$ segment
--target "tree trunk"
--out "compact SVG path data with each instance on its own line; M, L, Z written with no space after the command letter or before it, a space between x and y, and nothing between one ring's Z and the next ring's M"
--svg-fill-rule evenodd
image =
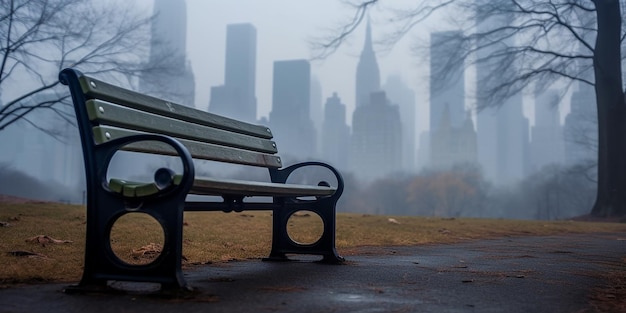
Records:
M598 188L596 201L592 210L591 215L604 217L617 216L626 216L626 104L622 90L620 37L621 33L621 13L619 0L595 0L598 28L594 58L595 86L598 115Z

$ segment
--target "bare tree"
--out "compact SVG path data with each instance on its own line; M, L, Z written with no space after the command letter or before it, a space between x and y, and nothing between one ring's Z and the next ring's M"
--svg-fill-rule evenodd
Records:
M557 80L566 81L569 87L575 82L595 87L598 116L598 195L591 212L598 216L626 216L626 124L626 106L623 89L622 74L622 51L626 34L622 20L621 0L432 0L415 1L414 8L398 9L384 7L381 1L374 0L347 1L355 11L354 17L324 41L314 46L322 57L333 51L347 38L362 21L366 13L373 7L380 8L375 12L391 11L397 31L387 36L389 45L395 43L436 12L452 13L451 21L465 31L448 40L456 42L454 56L446 60L446 66L440 66L441 73L430 73L441 78L460 65L486 65L490 72L480 76L484 87L477 90L478 110L501 105L504 100L531 86L539 90L547 87ZM593 68L593 76L586 74Z
M0 104L0 131L18 121L24 121L45 131L52 136L58 135L52 130L43 128L37 123L28 119L33 111L50 110L68 123L75 123L70 110L62 109L62 104L69 105L69 93L63 88L58 88L58 72L65 67L75 67L86 73L98 75L108 75L130 83L135 76L146 69L146 60L149 38L149 28L151 17L139 12L130 5L119 1L98 2L91 0L0 0L0 90L20 90L17 94Z

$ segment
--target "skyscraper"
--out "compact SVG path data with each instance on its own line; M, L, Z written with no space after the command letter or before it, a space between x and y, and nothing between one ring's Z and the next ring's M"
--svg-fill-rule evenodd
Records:
M430 61L430 115L429 120L431 133L438 128L444 109L448 108L450 121L452 127L459 127L463 125L465 113L464 65L462 61L458 61L458 38L462 37L462 32L458 31L431 32Z
M367 104L370 99L371 92L372 93L380 90L380 73L375 53L373 49L371 34L371 27L368 19L366 29L366 33L364 45L358 63L356 73L356 78L355 107Z
M495 150L496 152L496 174L495 181L499 183L506 184L514 183L524 178L528 173L530 159L529 140L529 121L523 114L522 95L516 94L507 99L501 107L497 109L495 130L496 134Z
M568 165L573 165L596 162L598 155L597 144L598 146L598 139L597 103L593 86L578 81L570 99L570 111L566 117L564 127L565 163ZM593 65L591 60L578 60L577 64L581 77L588 81L594 81ZM582 50L585 48L581 47L578 49ZM584 54L583 50L580 54Z
M526 175L529 165L529 121L523 114L522 99L521 94L512 94L502 102L492 96L491 89L499 80L508 79L507 75L516 75L516 66L509 66L506 71L499 70L501 64L508 64L506 56L495 52L515 44L513 36L509 36L504 40L490 36L490 31L503 25L508 25L509 20L503 15L492 18L477 21L477 32L485 35L479 37L478 44L476 71L477 83L476 87L478 112L476 117L477 123L478 160L484 172L485 178L493 182L506 184L513 183Z
M320 82L318 78L313 74L311 78L310 97L310 116L316 131L316 135L318 139L317 145L318 149L318 154L319 152L321 156L321 150L323 134L322 131L324 120L325 113L323 109L322 96L322 87ZM344 115L345 118L345 112Z
M209 111L213 113L253 123L256 122L257 106L255 91L256 75L256 28L251 24L233 24L227 25L226 34L226 45L225 74L224 85L212 87L209 106Z
M449 108L446 104L443 113L437 129L431 130L431 164L432 168L440 170L447 170L451 169L455 166L465 164L471 164L473 165L477 163L477 155L476 134L471 116L471 114L467 114L463 124L458 127L454 127L451 122L451 117Z
M417 171L416 163L417 159L416 154L416 103L414 91L406 85L400 76L394 75L388 78L383 88L392 104L397 104L399 108L402 128L402 168L407 171Z
M195 106L195 81L190 62L186 56L186 39L187 29L186 2L182 0L178 1L164 0L154 0L154 12L156 16L152 23L150 53L147 72L141 77L139 89L143 92L165 98L184 105Z
M430 65L430 114L429 118L430 126L430 158L432 167L442 170L450 169L458 163L471 163L476 161L476 140L472 122L467 123L465 111L464 65L458 53L461 50L457 46L462 35L462 31L431 32ZM463 126L471 127L470 131Z
M348 160L350 136L350 129L346 123L346 107L336 93L333 93L332 97L327 98L324 108L324 121L322 129L322 138L321 143L322 157L328 162L338 168L343 169L348 169Z
M368 20L364 46L356 69L356 108L353 113L352 120L352 135L350 141L350 170L357 176L367 180L377 179L401 170L402 166L402 128L398 106L391 104L384 91L380 91L380 78L378 66L372 43L371 28Z
M384 91L371 93L371 98L367 103L356 108L353 114L351 145L350 154L351 158L350 169L357 176L366 180L374 180L402 171L402 131L398 106L390 103Z
M563 143L563 132L560 123L559 104L559 96L557 91L553 90L549 90L535 96L535 125L532 127L530 153L531 159L530 170L537 171L546 165L563 163L564 148Z
M277 142L284 154L299 159L311 158L316 153L316 135L310 116L310 63L306 60L274 61L273 77L272 110L269 117L269 121Z

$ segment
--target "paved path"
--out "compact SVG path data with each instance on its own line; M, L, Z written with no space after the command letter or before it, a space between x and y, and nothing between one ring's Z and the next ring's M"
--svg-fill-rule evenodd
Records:
M200 291L193 299L166 299L133 294L119 295L68 295L61 292L64 285L54 284L21 286L0 290L0 312L194 312L508 312L584 312L590 309L589 296L593 289L606 283L599 274L616 269L626 270L626 233L540 237L517 237L452 244L408 247L362 248L347 257L349 261L346 265L325 265L307 262L271 263L254 260L204 266L185 270L188 280Z

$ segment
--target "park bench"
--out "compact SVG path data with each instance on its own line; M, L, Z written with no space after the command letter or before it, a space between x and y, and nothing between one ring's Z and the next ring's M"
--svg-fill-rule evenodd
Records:
M83 276L79 284L65 290L71 292L107 289L110 281L129 281L159 283L162 289L190 289L182 273L183 211L217 211L272 210L272 247L267 260L288 260L290 254L322 255L321 262L340 263L344 260L338 255L335 248L336 204L343 191L343 181L339 172L330 165L320 162L304 162L284 168L269 128L227 118L129 90L86 76L74 69L64 69L59 75L60 82L69 87L75 110L81 139L86 175L86 244ZM161 254L149 264L130 264L120 259L111 248L111 229L119 218L130 212L140 212L152 216L163 228L164 240ZM182 174L164 166L155 171L153 181L133 182L107 176L112 156L121 150L140 152L136 155L152 154L178 157L182 164ZM194 159L229 163L268 169L271 182L265 182L195 176ZM287 230L288 219L299 211L310 211L320 216L323 223L323 232L316 242L303 244L292 239ZM298 169L311 166L321 168L334 176L333 186L325 180L316 184L287 183L288 176ZM189 201L187 195L207 195L206 201ZM271 197L272 201L243 201L247 197Z

